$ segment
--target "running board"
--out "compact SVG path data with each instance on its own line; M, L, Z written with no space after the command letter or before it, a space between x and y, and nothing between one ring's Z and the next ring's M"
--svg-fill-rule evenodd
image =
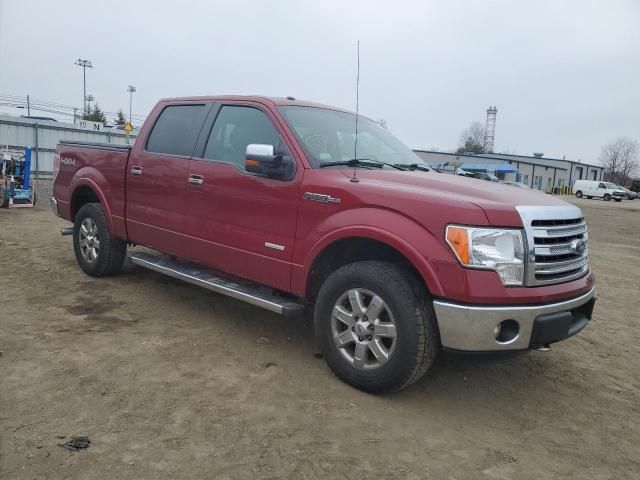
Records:
M129 257L134 264L169 276L257 306L282 315L288 318L299 316L304 312L304 305L295 301L275 295L272 289L244 280L228 277L200 265L175 259L165 255L156 255L140 252Z

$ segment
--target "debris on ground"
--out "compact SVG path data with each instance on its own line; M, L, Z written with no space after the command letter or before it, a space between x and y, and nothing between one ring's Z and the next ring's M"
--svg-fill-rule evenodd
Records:
M79 451L80 449L84 449L88 448L91 442L89 437L83 436L73 436L68 442L64 443L56 444L59 446L66 449L73 451Z

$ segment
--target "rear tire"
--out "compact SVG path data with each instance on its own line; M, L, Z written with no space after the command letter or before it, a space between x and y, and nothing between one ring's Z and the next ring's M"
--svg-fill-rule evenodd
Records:
M583 192L581 191L577 191L575 195L576 195L577 198L582 198L583 196Z
M604 200L606 201L610 201L611 199L611 198L610 194L605 194L603 197Z
M83 271L90 276L99 277L114 275L122 268L126 255L127 243L120 239L113 237L109 231L107 221L100 203L88 203L81 207L75 218L73 237L74 250L77 261Z
M376 261L364 261L345 265L330 275L321 287L317 298L315 312L315 325L316 335L328 365L340 379L358 389L373 393L397 391L420 379L433 363L439 350L439 338L435 315L431 301L426 291L414 281L410 275L391 263Z

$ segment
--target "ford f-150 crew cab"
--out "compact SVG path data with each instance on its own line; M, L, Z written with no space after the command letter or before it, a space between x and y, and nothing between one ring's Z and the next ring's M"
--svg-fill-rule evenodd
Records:
M372 392L398 390L417 380L429 369L440 349L469 352L519 351L542 348L579 332L590 321L595 301L594 279L588 264L587 227L580 209L551 195L435 172L385 129L368 119L340 109L293 99L229 96L168 99L158 102L131 147L61 141L56 152L57 169L51 202L54 212L74 225L62 231L72 235L76 259L85 273L98 277L117 273L123 265L128 245L144 246L131 255L131 262L290 317L313 305L315 331L326 361L339 378L358 388Z

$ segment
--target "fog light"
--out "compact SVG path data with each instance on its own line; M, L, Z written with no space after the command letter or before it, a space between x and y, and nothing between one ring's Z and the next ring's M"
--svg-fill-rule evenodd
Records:
M518 336L519 332L519 326L518 322L512 319L508 319L500 322L496 326L494 330L494 335L498 343L505 344L510 343L516 340Z

